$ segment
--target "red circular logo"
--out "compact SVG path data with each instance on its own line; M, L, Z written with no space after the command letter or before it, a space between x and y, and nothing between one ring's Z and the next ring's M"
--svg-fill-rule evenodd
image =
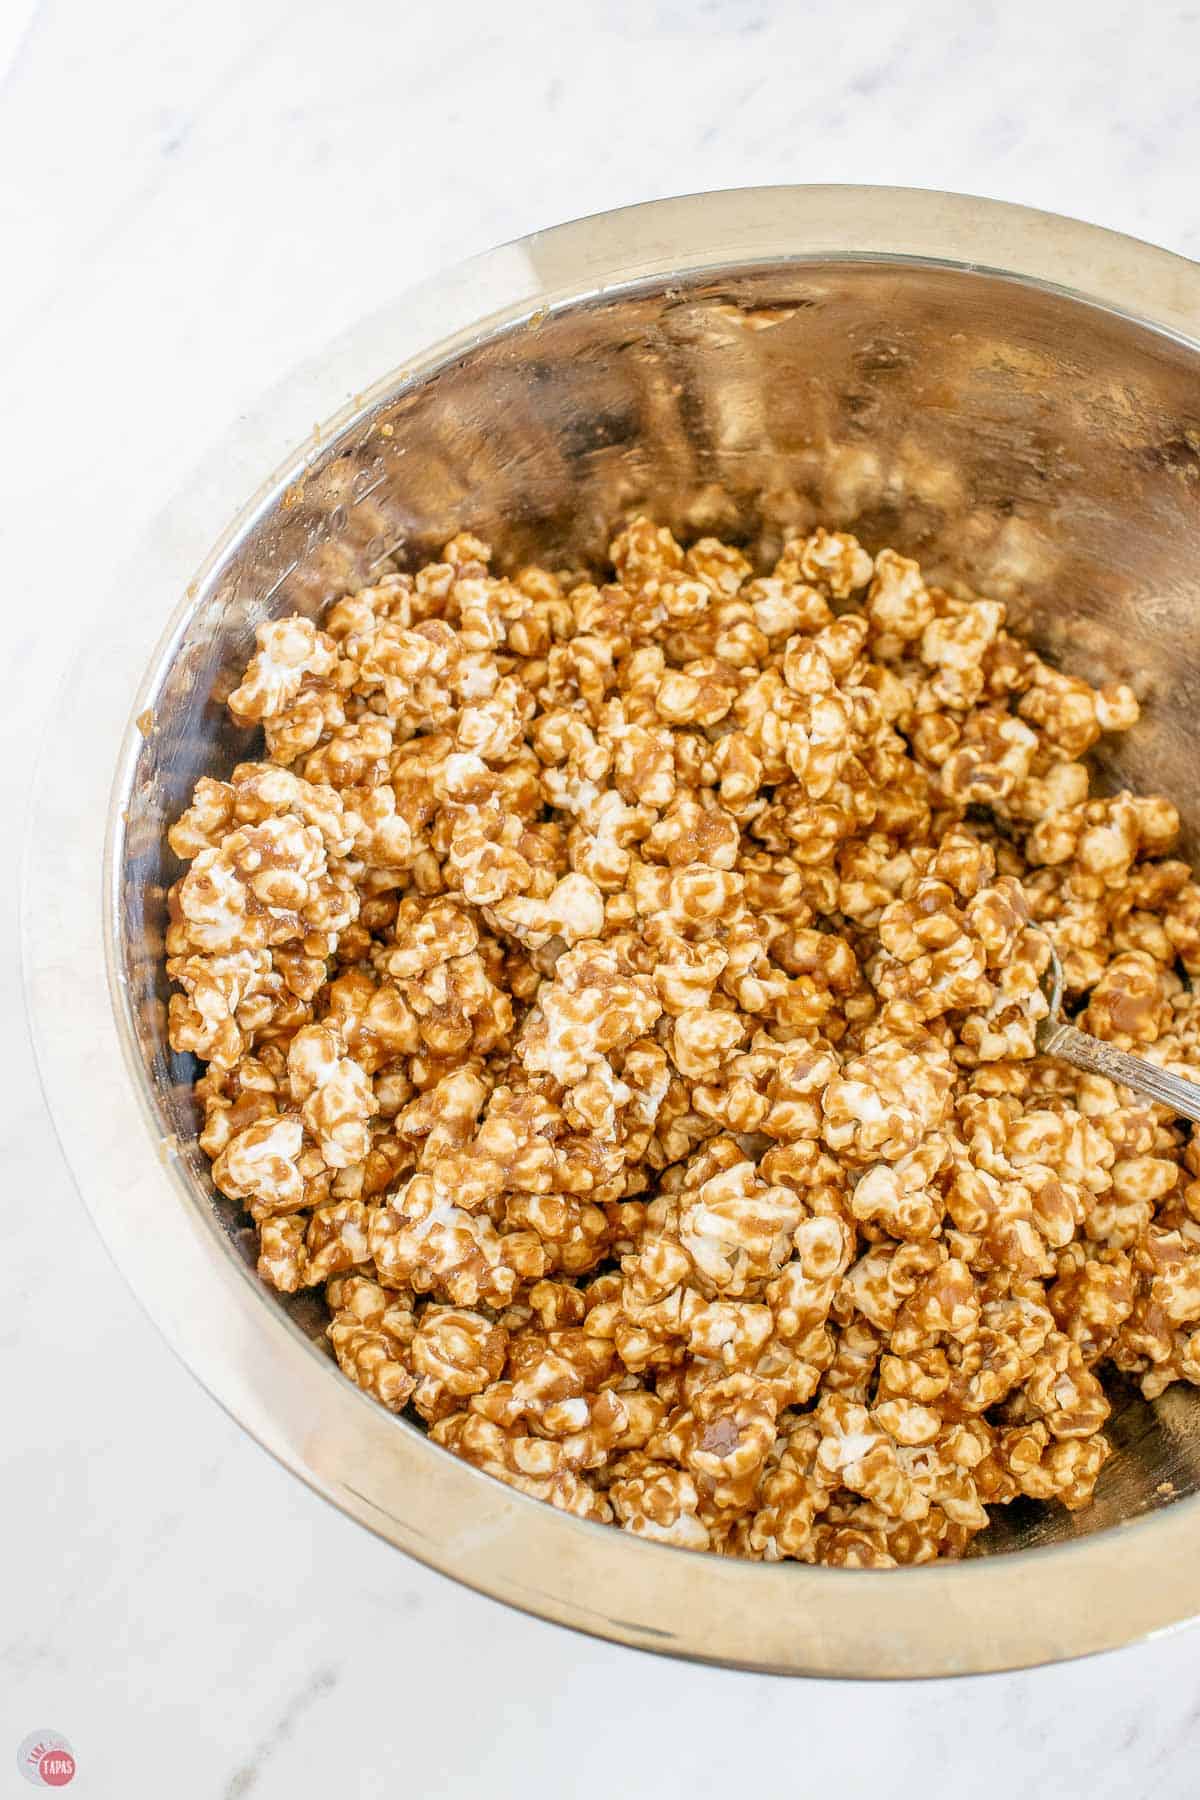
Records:
M38 1762L38 1772L42 1780L48 1787L63 1787L73 1779L76 1769L74 1757L69 1750L53 1748L45 1751Z

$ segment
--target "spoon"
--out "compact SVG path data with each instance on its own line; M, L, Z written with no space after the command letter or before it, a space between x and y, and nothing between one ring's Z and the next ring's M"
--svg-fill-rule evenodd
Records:
M1056 950L1050 945L1048 1016L1037 1025L1036 1044L1041 1054L1052 1055L1085 1072L1096 1073L1128 1087L1200 1124L1200 1085L1169 1072L1143 1057L1125 1052L1075 1027L1062 1017L1063 972Z

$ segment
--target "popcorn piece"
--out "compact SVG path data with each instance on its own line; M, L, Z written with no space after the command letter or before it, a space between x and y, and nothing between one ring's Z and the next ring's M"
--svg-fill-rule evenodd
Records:
M710 1532L698 1516L700 1502L695 1482L689 1472L634 1452L615 1463L616 1477L607 1491L616 1519L625 1529L658 1542L694 1550L707 1550L711 1544Z
M802 579L824 586L837 598L844 599L855 589L862 587L870 580L873 566L871 558L851 534L818 529L811 537L790 543L774 572L786 578L794 573Z
M228 704L236 723L247 725L279 715L297 697L306 679L329 677L335 668L338 654L333 640L306 618L295 616L261 624L256 631L257 652L250 662L242 682L230 696Z
M369 1147L367 1121L380 1109L362 1069L344 1053L345 1045L336 1026L314 1024L301 1029L292 1040L288 1050L288 1066L292 1098L299 1106L305 1127L312 1136L327 1167L339 1169L363 1160Z
M430 1306L425 1309L410 1344L410 1364L417 1379L413 1402L422 1417L432 1422L457 1410L461 1400L483 1391L498 1379L504 1366L508 1343L508 1332L479 1314L462 1308Z

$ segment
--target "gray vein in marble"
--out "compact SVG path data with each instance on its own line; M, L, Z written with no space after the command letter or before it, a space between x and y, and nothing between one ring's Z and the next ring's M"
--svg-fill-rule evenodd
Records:
M338 1671L333 1668L324 1668L317 1671L289 1702L274 1722L252 1749L248 1758L230 1777L223 1791L225 1800L243 1800L259 1782L265 1765L293 1736L299 1724L315 1703L332 1693L338 1682Z

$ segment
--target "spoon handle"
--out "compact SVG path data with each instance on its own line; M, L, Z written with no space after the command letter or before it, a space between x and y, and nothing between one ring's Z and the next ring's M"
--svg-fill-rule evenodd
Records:
M1170 1073L1148 1059L1125 1052L1065 1022L1048 1030L1039 1047L1046 1053L1056 1056L1084 1071L1099 1074L1135 1090L1200 1124L1200 1085Z

